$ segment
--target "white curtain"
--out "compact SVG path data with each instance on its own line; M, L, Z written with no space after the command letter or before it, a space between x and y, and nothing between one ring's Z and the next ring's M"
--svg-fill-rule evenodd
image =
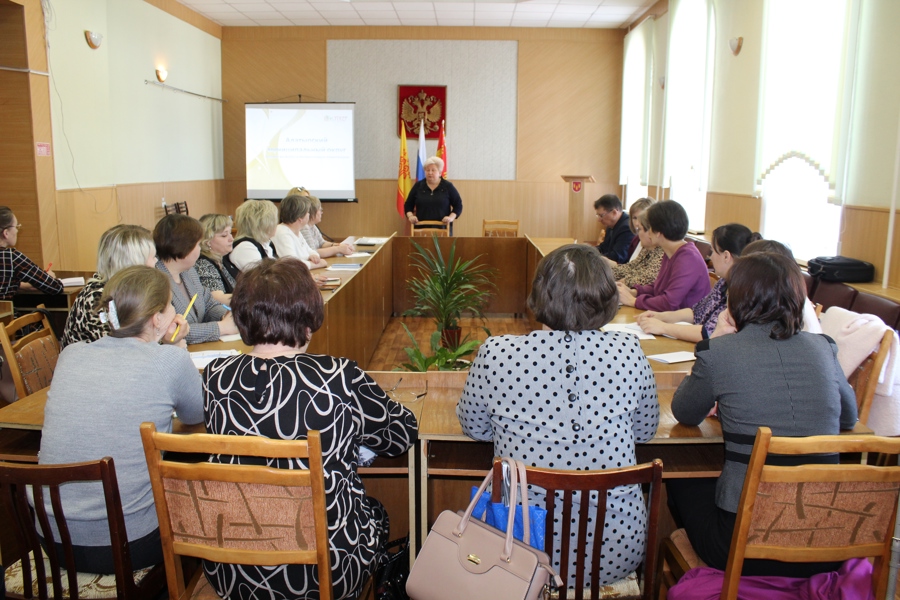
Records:
M669 181L670 197L683 205L688 213L691 230L703 230L705 226L705 212L708 175L710 130L715 49L715 22L712 3L707 0L673 0L670 4L670 29L666 94L664 160L664 180Z
M620 160L620 171L619 184L629 186L646 186L648 180L649 149L652 84L654 75L653 56L653 41L655 20L649 17L628 33L625 37L623 73ZM626 196L631 196L630 192L626 192Z

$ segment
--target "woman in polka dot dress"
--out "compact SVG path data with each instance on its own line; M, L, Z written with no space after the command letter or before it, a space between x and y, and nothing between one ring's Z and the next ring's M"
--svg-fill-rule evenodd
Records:
M471 368L457 412L463 431L474 439L494 442L494 454L523 460L526 464L559 469L596 470L636 465L635 444L651 440L658 426L659 412L655 377L635 335L598 331L617 313L618 297L612 273L595 249L585 245L566 245L547 255L539 264L528 303L536 318L551 329L520 336L493 336L482 345ZM643 561L646 512L639 485L612 490L609 494L599 578L601 584L609 584L630 574ZM574 564L590 556L593 548L571 546L569 573L575 573ZM544 491L533 487L531 501L544 505ZM559 544L554 544L554 566L560 565ZM556 521L562 518L562 502L557 503ZM591 521L596 510L596 495L591 501ZM576 522L580 507L573 506L572 522ZM567 584L574 587L574 574Z

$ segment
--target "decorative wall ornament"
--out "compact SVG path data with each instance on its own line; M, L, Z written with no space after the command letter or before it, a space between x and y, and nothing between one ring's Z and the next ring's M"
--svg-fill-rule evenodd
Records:
M424 122L426 139L438 139L441 121L446 119L447 110L446 99L446 86L399 85L398 90L398 110L399 122L405 126L408 135L417 136L420 122ZM399 138L399 126L397 130Z

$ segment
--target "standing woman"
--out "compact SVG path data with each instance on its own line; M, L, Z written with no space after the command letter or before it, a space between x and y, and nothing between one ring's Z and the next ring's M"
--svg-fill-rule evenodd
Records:
M688 230L688 216L683 207L675 201L669 200L652 205L647 211L647 221L650 227L648 240L652 245L662 247L664 254L657 279L650 285L628 286L621 282L617 283L620 303L626 306L633 306L643 310L672 311L693 306L711 291L708 268L705 261L694 244L684 239Z
M156 267L168 276L172 291L172 302L178 314L184 314L191 302L192 297L196 294L197 298L187 315L187 321L190 325L190 331L186 338L187 344L192 344L218 340L221 336L237 333L233 319L228 309L213 298L211 292L202 285L194 267L200 255L200 241L203 235L203 228L197 220L186 215L173 214L164 216L157 224L153 233L158 259Z
M572 244L553 251L539 263L528 303L538 321L550 328L521 336L510 335L490 337L480 348L471 367L456 411L464 433L475 440L494 441L494 455L519 459L530 465L559 469L598 470L636 465L635 443L644 443L654 436L660 419L655 376L635 336L598 330L615 316L618 307L616 286L610 269L594 246ZM609 494L598 578L601 584L613 583L634 571L644 558L647 517L640 486L629 486ZM592 555L592 548L570 548L569 557L561 557L559 542L551 559L557 569L563 559L572 565L568 587L575 587L575 564ZM533 500L543 506L545 492L535 487ZM596 498L590 502L590 521L596 519ZM556 519L562 519L562 503L558 503ZM570 517L577 524L577 507ZM591 566L583 575L590 582Z
M235 282L232 276L223 264L223 258L231 252L233 247L232 220L230 216L218 214L208 214L203 216L199 220L204 230L203 238L201 242L201 254L195 266L202 285L210 291L214 299L225 304L229 303Z
M696 362L673 396L672 412L678 422L691 426L700 424L716 404L725 443L725 462L719 479L668 480L666 488L672 514L678 527L684 527L692 545L704 562L718 570L726 567L737 512L754 439L759 426L771 427L774 436L800 437L838 434L841 429L851 429L857 421L856 398L837 360L837 346L830 337L801 332L806 289L798 264L785 256L763 251L738 258L728 275L728 309L735 333L714 336L695 345ZM770 560L745 560L743 575L776 575L803 577L836 569L839 564L781 562ZM838 456L822 455L821 462L838 463Z
M234 277L240 272L254 265L264 258L272 258L278 256L271 241L275 234L278 223L278 208L273 202L266 200L247 200L236 209L236 223L239 237L234 242L232 252L224 259L224 263Z
M425 179L417 181L412 187L407 197L404 207L405 214L410 224L414 225L420 221L440 221L450 224L450 235L453 231L452 224L461 214L463 208L461 198L454 185L441 177L444 166L443 160L437 156L433 156L424 162Z
M651 198L642 198L635 202L629 209L629 226L635 234L633 245L629 250L630 261L620 265L604 256L604 260L611 266L616 281L621 281L628 287L645 284L652 284L658 275L664 253L661 247L652 245L649 239L649 224L647 220L646 210L657 202Z
M749 243L762 239L759 233L754 233L744 225L733 223L718 227L713 231L711 260L715 272L720 278L709 294L690 308L686 308L675 311L648 311L637 316L637 321L644 332L656 335L663 335L691 342L698 342L711 336L716 327L720 313L726 309L727 276L736 259L740 256ZM693 323L689 325L684 322Z
M160 431L171 432L174 411L184 424L196 424L203 420L202 388L199 373L185 350L158 342L170 338L180 323L182 336L187 327L172 305L168 278L158 270L141 265L128 267L115 274L106 284L98 306L111 327L108 335L92 343L74 343L61 352L47 397L39 457L40 465L96 460L108 456L114 458L133 567L139 570L162 562L163 557L156 512L139 429L141 422L152 421ZM104 497L93 484L71 483L61 491L74 549L75 568L81 572L110 574L115 572ZM48 512L52 512L50 498L46 498Z
M236 283L233 304L235 317L243 342L254 347L250 353L213 360L203 373L207 432L224 435L253 435L278 439L306 439L309 430L321 431L334 599L356 598L362 585L376 569L390 528L383 504L368 495L357 470L359 451L362 444L382 456L397 456L406 452L417 440L417 423L411 411L390 398L353 360L306 353L312 335L322 324L325 315L322 296L305 265L296 258L266 259L243 273ZM233 600L320 598L315 565L286 565L271 567L204 562L203 566L210 584L221 597ZM209 460L248 464L266 464L266 459L214 456ZM268 466L287 469L308 468L302 460L276 460Z
M346 243L339 243L332 241L326 241L318 226L322 219L323 215L323 208L320 199L307 193L306 195L311 203L311 207L310 218L307 226L302 229L301 233L311 249L316 252L322 258L332 257L339 253L345 255L352 254L355 250L353 245Z
M97 306L106 284L116 273L129 266L142 265L154 267L156 263L156 250L150 231L138 225L116 225L102 234L98 247L97 272L85 285L77 296L68 315L61 341L61 348L80 341L92 342L101 338L109 333L109 323L101 320L97 312Z
M44 271L27 257L15 248L17 242L18 230L22 227L10 208L0 205L0 300L11 300L18 290L21 284L29 285L47 294L60 294L63 290L62 282L55 278L55 274L51 271Z

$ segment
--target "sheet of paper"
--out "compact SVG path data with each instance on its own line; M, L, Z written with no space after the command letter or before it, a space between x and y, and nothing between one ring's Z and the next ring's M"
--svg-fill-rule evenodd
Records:
M688 351L678 351L676 352L666 353L647 356L648 359L655 360L662 363L671 364L696 360L693 353Z
M207 365L217 358L238 355L239 353L236 349L230 349L232 350L191 352L190 354L193 362L198 370L205 369Z
M85 285L85 281L84 277L71 277L69 278L64 278L60 279L64 287L70 287L83 286Z
M360 263L337 263L329 266L326 270L331 271L339 271L358 270L363 265Z
M242 340L240 334L230 334L228 335L222 336L220 337L220 341L225 342L229 342L238 341Z
M651 340L656 339L654 335L645 333L641 329L637 323L621 324L617 324L609 323L601 328L602 331L607 332L623 332L635 335L642 340Z
M371 256L371 253L367 252L354 252L354 253L347 255L341 255L348 258L364 257L368 258L367 257Z
M354 243L357 245L364 246L368 246L386 243L389 238L383 237L363 237L365 238L360 238Z

